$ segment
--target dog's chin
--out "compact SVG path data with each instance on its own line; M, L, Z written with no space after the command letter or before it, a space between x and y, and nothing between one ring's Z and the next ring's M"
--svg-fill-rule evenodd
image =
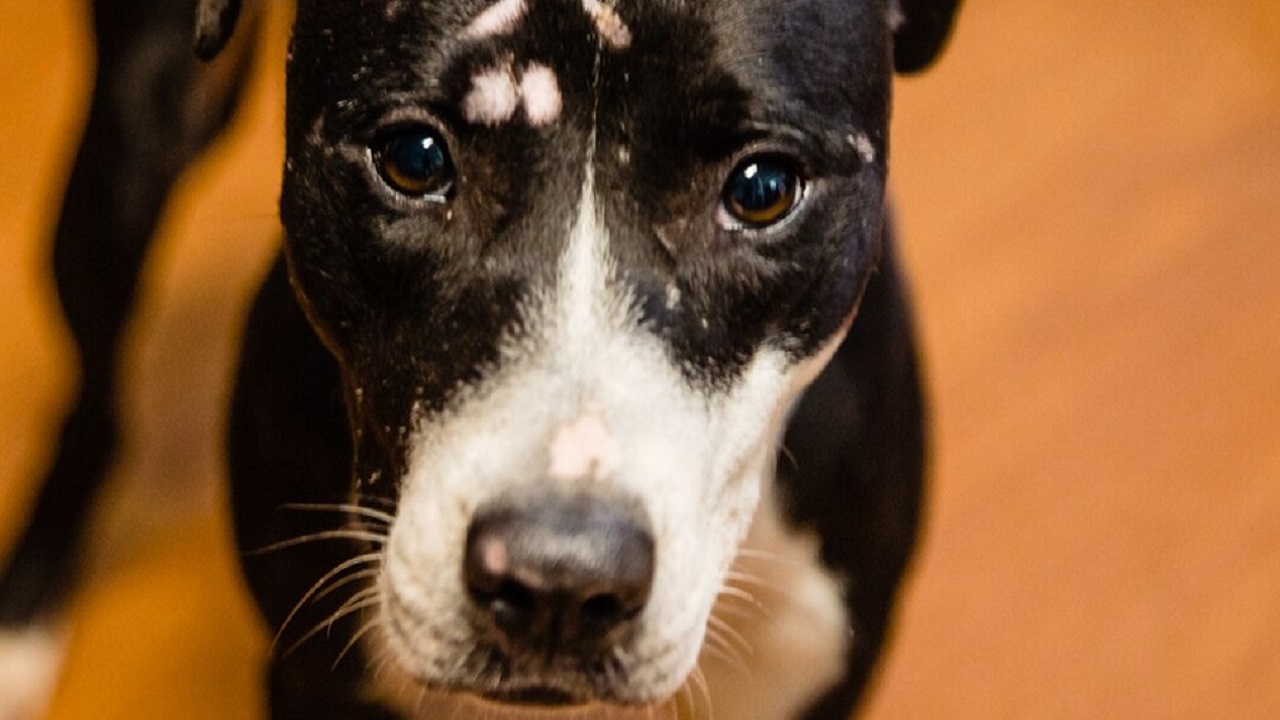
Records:
M562 712L571 717L581 717L581 711L607 710L602 717L630 717L630 711L641 711L667 702L672 694L659 688L633 684L621 672L583 668L579 661L562 657L547 664L545 659L537 663L540 667L513 668L510 660L497 660L498 653L491 650L478 653L490 659L482 665L473 665L459 677L434 677L412 670L413 663L398 664L399 676L433 697L467 698L466 705L484 708L493 718L556 718Z
M595 717L623 720L627 718L648 718L652 708L662 705L667 700L640 701L623 699L610 691L597 688L569 689L561 681L542 683L526 680L518 682L505 682L499 687L480 689L455 686L445 687L427 685L435 692L455 698L454 702L445 706L466 708L467 716L475 716L519 720Z
M589 703L574 694L558 688L533 686L519 689L501 690L481 693L477 696L482 700L500 707L556 709L571 709L581 707Z
M480 687L457 685L440 689L449 692L462 692L495 709L552 711L557 710L576 710L588 707L633 708L644 707L659 703L665 698L636 692L634 688L592 675L560 673L547 676L504 677L498 680L491 678Z

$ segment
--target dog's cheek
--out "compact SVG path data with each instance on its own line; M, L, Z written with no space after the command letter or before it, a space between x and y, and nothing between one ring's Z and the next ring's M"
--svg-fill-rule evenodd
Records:
M460 660L458 649L471 644L470 625L462 610L466 607L460 581L465 522L459 512L449 512L446 505L433 501L432 488L410 487L403 490L397 517L384 550L381 584L383 601L380 609L383 631L382 643L389 648L398 666L410 675L427 680L444 681Z

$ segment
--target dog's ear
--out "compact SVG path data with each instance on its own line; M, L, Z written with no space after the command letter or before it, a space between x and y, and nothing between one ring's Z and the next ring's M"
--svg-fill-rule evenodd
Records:
M923 70L939 55L949 36L954 16L960 0L889 0L889 18L894 37L894 67L897 72L907 74Z
M226 46L232 34L241 9L241 0L198 0L196 12L194 38L194 47L196 55L203 60L211 60Z

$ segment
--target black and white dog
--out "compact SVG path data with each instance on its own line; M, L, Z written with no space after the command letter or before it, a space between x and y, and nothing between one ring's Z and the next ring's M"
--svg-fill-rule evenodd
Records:
M910 317L895 262L884 197L892 73L922 70L945 43L957 0L298 0L288 69L287 150L281 208L287 241L250 314L229 426L233 505L247 581L277 639L269 674L272 718L711 717L727 720L838 720L854 709L884 640L896 591L917 534L925 442ZM77 536L114 440L112 366L146 242L173 181L232 113L253 49L232 27L255 24L261 8L229 0L96 0L99 71L91 116L54 245L59 293L85 368L80 398L65 427L59 456L0 588L1 719L12 720L39 683L12 680L23 657L56 662L45 633L75 578ZM219 61L203 67L188 58L192 15L198 53Z

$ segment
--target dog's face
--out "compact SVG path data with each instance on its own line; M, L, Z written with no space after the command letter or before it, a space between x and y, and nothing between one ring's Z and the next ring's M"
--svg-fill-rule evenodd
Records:
M785 411L842 338L879 253L894 24L903 9L877 0L385 0L378 2L300 0L289 68L287 163L282 203L292 278L308 315L343 367L356 446L356 493L395 502L382 554L378 627L397 665L427 685L516 701L648 703L677 691L697 660L708 618L770 470Z

